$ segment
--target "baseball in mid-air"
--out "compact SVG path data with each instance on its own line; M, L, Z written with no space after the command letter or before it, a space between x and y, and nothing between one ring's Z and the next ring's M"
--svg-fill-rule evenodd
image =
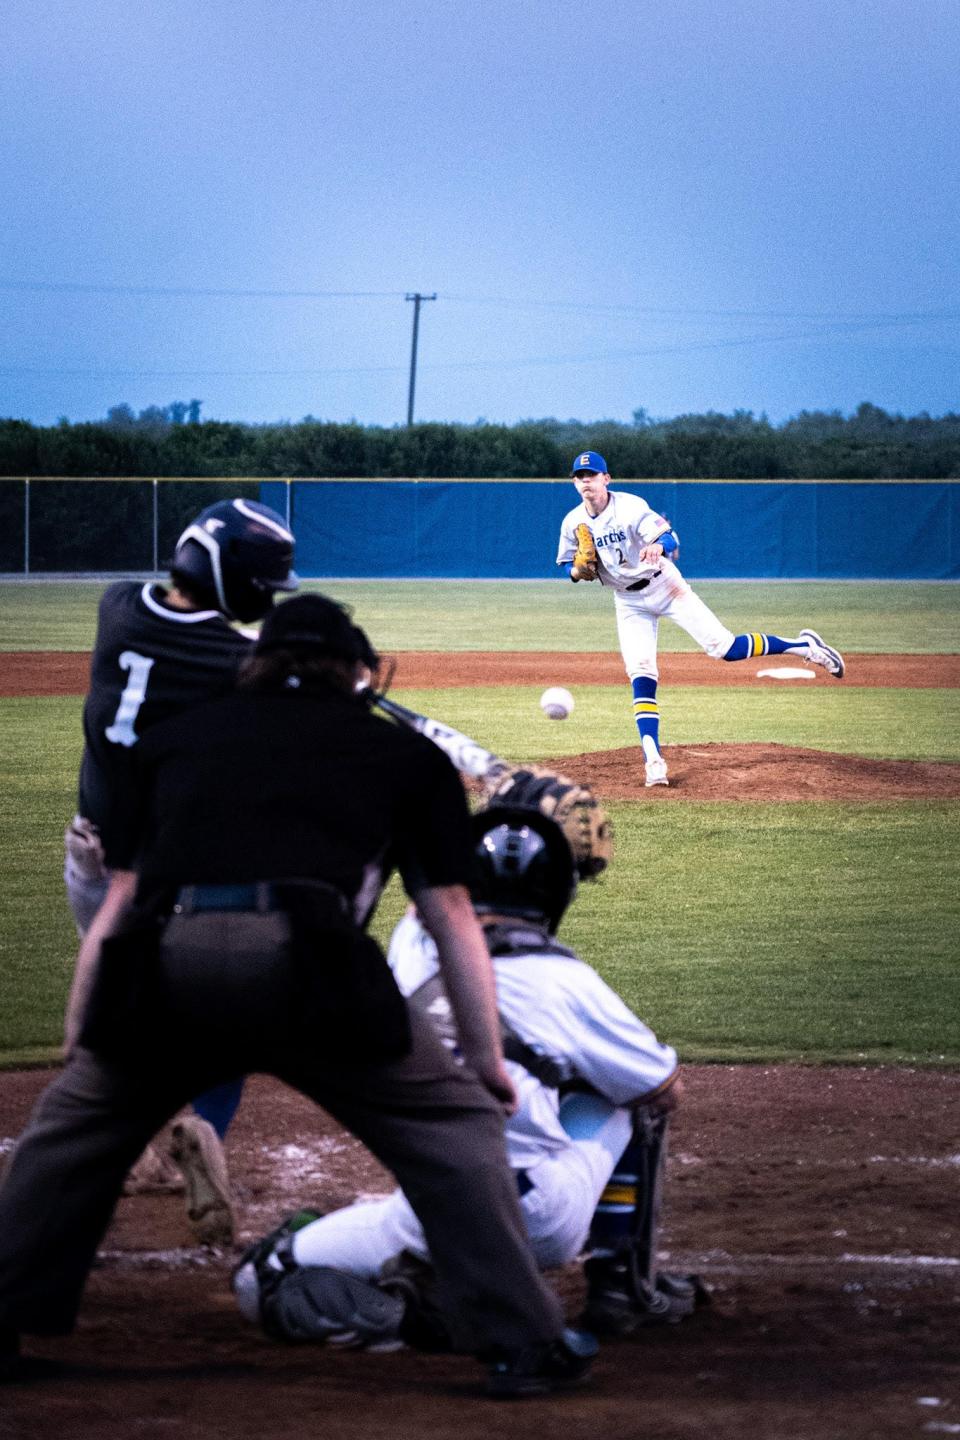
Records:
M574 709L574 699L570 691L562 687L551 687L544 691L540 699L540 707L546 716L551 719L558 720L566 719Z

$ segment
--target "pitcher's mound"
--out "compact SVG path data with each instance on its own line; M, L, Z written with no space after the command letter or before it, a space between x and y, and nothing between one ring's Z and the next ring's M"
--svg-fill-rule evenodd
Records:
M676 797L699 800L783 801L872 801L960 797L960 764L941 762L894 761L768 744L665 746L663 753L669 768L669 787L644 788L644 760L639 745L620 749L552 759L547 763L593 786L599 797L610 800L646 797L658 801Z

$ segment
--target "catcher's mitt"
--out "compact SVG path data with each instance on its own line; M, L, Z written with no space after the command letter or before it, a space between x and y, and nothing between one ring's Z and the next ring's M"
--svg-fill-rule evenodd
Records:
M574 581L597 579L598 571L598 557L593 535L586 523L581 522L576 528L577 547L570 573Z
M570 846L578 873L582 879L593 877L605 870L612 856L612 832L609 819L590 787L538 765L511 766L497 775L486 787L486 801L490 804L500 803L514 807L534 809L555 822L562 830Z

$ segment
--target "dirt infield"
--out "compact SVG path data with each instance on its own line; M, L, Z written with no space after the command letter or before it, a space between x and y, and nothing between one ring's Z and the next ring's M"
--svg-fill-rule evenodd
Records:
M394 656L396 686L425 688L500 685L557 685L615 684L624 682L623 664L618 654L587 652L470 652L401 652ZM89 676L89 654L66 652L13 652L0 655L0 696L85 694ZM844 685L857 687L960 688L960 654L932 655L848 655ZM785 656L727 665L700 654L667 654L658 656L663 685L780 685L776 679L756 678L759 670L798 663L795 657ZM817 684L836 684L821 668L808 667Z
M470 1360L279 1347L247 1328L235 1313L227 1282L232 1256L191 1249L179 1195L125 1198L103 1247L75 1336L32 1342L31 1351L68 1363L61 1379L0 1392L0 1435L6 1440L229 1436L241 1440L420 1440L487 1440L491 1434L534 1440L562 1432L571 1439L662 1440L839 1440L957 1433L960 1426L960 1238L958 1228L960 1073L887 1069L695 1066L687 1068L687 1097L673 1125L661 1262L667 1268L698 1270L713 1289L713 1306L683 1324L604 1346L590 1386L570 1396L503 1407L477 1397L478 1367ZM361 1148L300 1097L261 1077L251 1080L228 1144L244 1237L259 1234L301 1201L328 1206L387 1188L387 1178ZM16 1134L46 1074L0 1073L0 1138ZM578 1269L551 1273L572 1317L582 1300Z
M960 797L960 764L881 760L768 744L710 745L664 747L670 771L670 786L645 789L641 754L637 747L562 758L563 769L591 783L606 800L643 798L657 804L682 800L781 801L863 801ZM619 655L571 654L542 652L405 652L396 657L395 685L427 688L478 685L563 684L570 686L621 683L624 678ZM84 694L88 679L89 656L71 653L22 652L0 655L0 696ZM960 688L960 655L850 656L845 684L873 687ZM756 676L758 670L782 664L788 657L728 666L697 653L661 656L663 685L782 685L786 682ZM823 670L808 666L812 679L794 684L836 684Z

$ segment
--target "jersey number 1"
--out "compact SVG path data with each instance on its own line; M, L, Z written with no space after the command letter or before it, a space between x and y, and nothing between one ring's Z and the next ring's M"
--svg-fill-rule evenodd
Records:
M139 740L133 726L145 698L150 671L154 664L154 659L143 656L133 651L123 651L119 657L119 664L122 669L129 672L129 679L121 697L114 721L105 731L106 738L113 743L128 747L132 746Z

